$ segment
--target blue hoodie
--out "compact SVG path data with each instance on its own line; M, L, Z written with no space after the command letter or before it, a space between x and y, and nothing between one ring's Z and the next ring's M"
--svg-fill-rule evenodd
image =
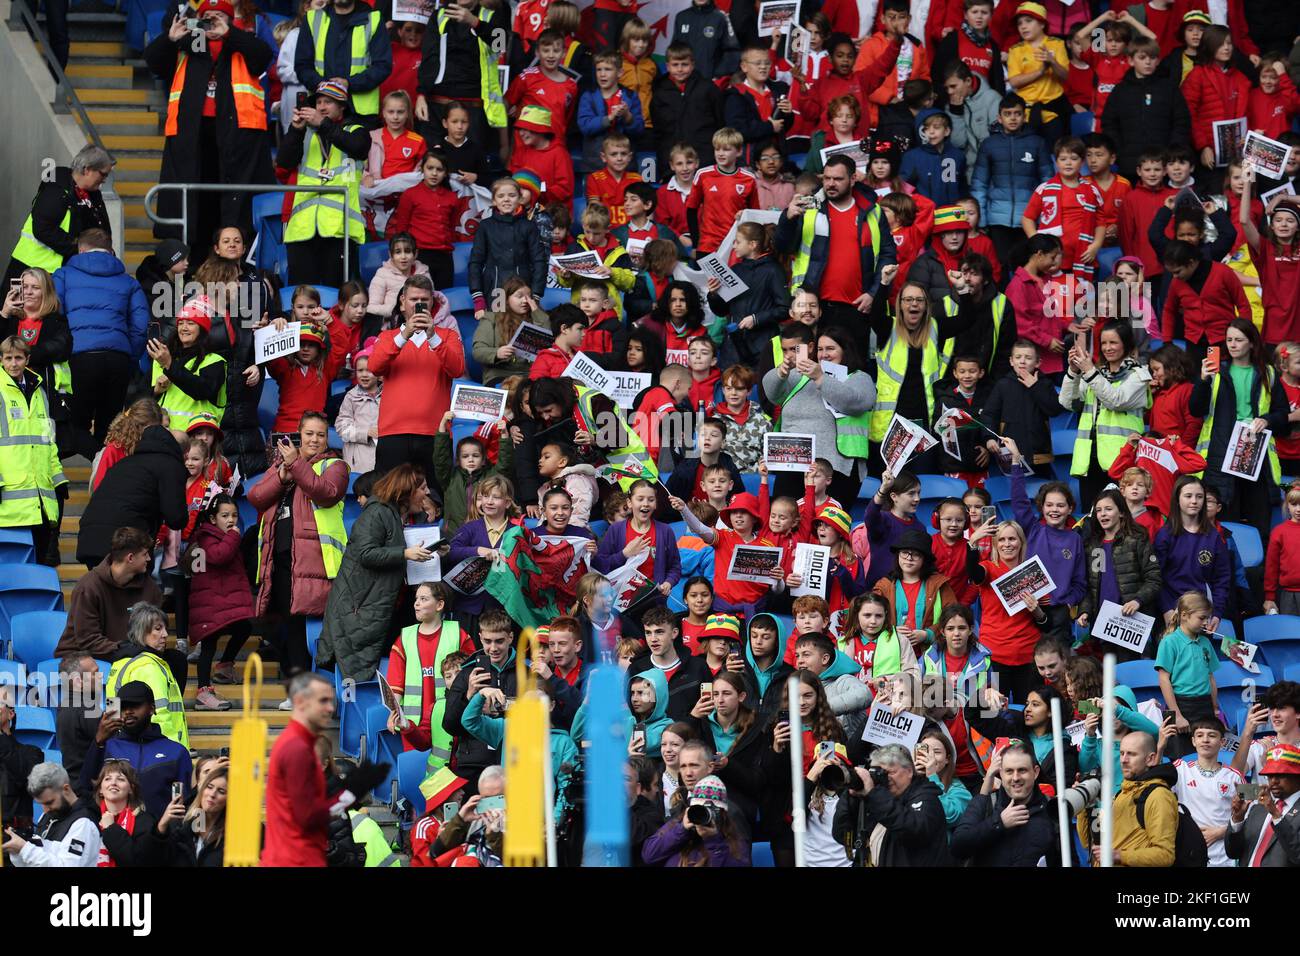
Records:
M630 709L630 687L632 679L643 679L651 683L655 692L655 705L649 717L644 721L646 725L646 744L645 755L652 758L659 758L662 733L671 725L672 720L665 715L669 699L669 691L666 679L659 668L653 667L629 677L625 691L625 698L627 702L627 711L624 721L624 740L630 742L633 729L639 721ZM585 737L586 700L575 715L571 729L571 736L574 741L582 741Z
M1127 685L1117 684L1115 690L1117 719L1132 731L1148 733L1158 738L1160 728L1139 712L1134 692ZM1097 736L1085 736L1079 748L1078 764L1080 773L1088 773L1101 768L1101 737L1099 732ZM1114 792L1118 794L1124 781L1119 756L1119 737L1117 733L1111 756L1114 767Z
M938 148L927 143L921 133L923 122L933 116L948 116L938 109L924 109L917 114L915 124L918 144L904 153L899 170L900 178L916 186L918 191L938 205L954 203L966 193L966 157L964 152L953 145L949 134Z
M488 716L483 714L484 696L477 691L466 706L460 722L466 731L496 751L500 751L505 735L505 718L501 716ZM552 774L555 780L557 797L562 794L569 775L560 770L565 763L575 764L578 751L569 733L561 728L552 726L550 730L550 741Z
M73 338L73 354L104 350L120 352L135 360L143 356L150 314L148 299L136 279L126 273L124 264L112 252L92 251L71 256L53 275L56 294L63 306Z

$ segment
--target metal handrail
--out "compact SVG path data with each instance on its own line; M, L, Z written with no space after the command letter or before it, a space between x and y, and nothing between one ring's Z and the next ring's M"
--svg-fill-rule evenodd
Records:
M345 209L344 216L344 227L346 231L346 211L349 190L347 186L337 185L277 185L190 183L160 183L150 188L144 198L143 203L146 214L155 224L181 226L182 240L188 246L188 192L287 193L304 192L341 195ZM161 216L157 214L153 200L159 192L166 190L179 190L182 194L182 215L177 218ZM345 234L343 245L343 276L349 276L350 256L350 244Z
M41 28L33 11L21 0L12 0L9 24L11 28L24 27L37 45L56 80L55 94L51 104L53 111L62 115L76 111L87 134L94 145L107 151L103 141L62 67L54 56L49 39Z

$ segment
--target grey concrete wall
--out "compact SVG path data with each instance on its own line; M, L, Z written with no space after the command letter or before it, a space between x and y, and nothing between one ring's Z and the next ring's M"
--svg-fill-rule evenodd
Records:
M0 0L0 128L0 255L6 265L40 182L42 164L52 158L56 165L67 165L75 153L89 141L73 114L56 114L50 105L55 85L42 55L36 48L25 29L11 30L8 24L11 0ZM110 179L102 189L113 230L116 251L121 256L124 236L122 206Z

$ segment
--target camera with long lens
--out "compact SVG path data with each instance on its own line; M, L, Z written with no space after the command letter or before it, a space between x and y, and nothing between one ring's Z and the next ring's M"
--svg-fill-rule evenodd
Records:
M868 772L874 786L879 787L886 787L888 783L888 773L884 768L878 767L870 767Z
M695 804L687 807L685 814L687 820L693 825L699 827L717 828L720 818L720 814L717 808L711 805L703 804Z
M1092 775L1083 778L1077 783L1061 792L1057 798L1065 802L1068 815L1074 816L1082 812L1088 807L1098 802L1102 791L1102 783L1099 775Z
M838 795L846 790L859 792L863 790L863 783L856 773L838 763L831 763L824 768L818 780L818 784L826 791Z

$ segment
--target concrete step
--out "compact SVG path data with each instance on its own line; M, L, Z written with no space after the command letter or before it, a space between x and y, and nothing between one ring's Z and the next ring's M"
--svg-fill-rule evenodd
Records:
M132 200L129 196L123 199L123 214L125 227L132 228L146 229L152 232L153 224L145 212L142 200Z
M142 107L147 105L160 108L166 103L162 93L147 89L94 89L75 86L76 92L84 105L118 105Z
M160 129L158 115L145 110L96 109L87 111L87 115L103 137L110 135L117 136L148 137L157 135Z
M192 704L187 704L186 715L187 725L193 738L196 729L202 729L206 731L229 733L233 722L243 716L241 699L229 694L221 694L235 702L235 707L228 711L200 711L192 709ZM286 726L291 717L291 713L277 710L276 706L283 698L281 693L270 707L264 706L255 712L256 716L267 721L269 726L278 730Z
M74 40L70 45L70 60L76 60L83 57L111 57L120 60L125 58L130 54L123 42L99 40Z
M66 72L74 84L74 88L83 87L101 89L115 88L120 89L131 89L134 81L134 69L129 66L117 64L70 64Z
M273 710L287 718L288 712L280 712L276 709L285 696L283 685L277 681L263 683L255 703L263 710ZM218 694L232 702L234 710L225 713L227 722L231 719L230 715L237 711L242 711L243 689L241 685L226 685L216 684L215 689ZM198 690L196 677L191 677L186 687L185 698L187 702L187 709L193 709L192 705ZM220 716L221 712L195 711L197 715L207 718ZM216 721L208 720L209 726Z
M157 245L157 240L153 237L152 230L147 228L128 228L124 230L124 240L128 245L128 247L141 246L147 246L151 248Z
M140 182L126 181L116 183L116 190L120 196L136 196L143 197L154 184L147 182ZM137 139L141 140L154 139L161 141L162 137L137 136L123 137L104 136L107 146L110 139Z
M163 135L110 134L102 136L106 148L113 150L136 151L162 151L164 143ZM146 190L142 190L137 194L142 196Z
M131 159L140 161L141 165L137 167L124 167L121 160L115 167L113 177L115 183L126 182L145 182L151 184L157 183L160 172L160 165L149 157L128 157Z
M122 258L124 265L133 272L153 250L152 246L147 249L125 249Z

